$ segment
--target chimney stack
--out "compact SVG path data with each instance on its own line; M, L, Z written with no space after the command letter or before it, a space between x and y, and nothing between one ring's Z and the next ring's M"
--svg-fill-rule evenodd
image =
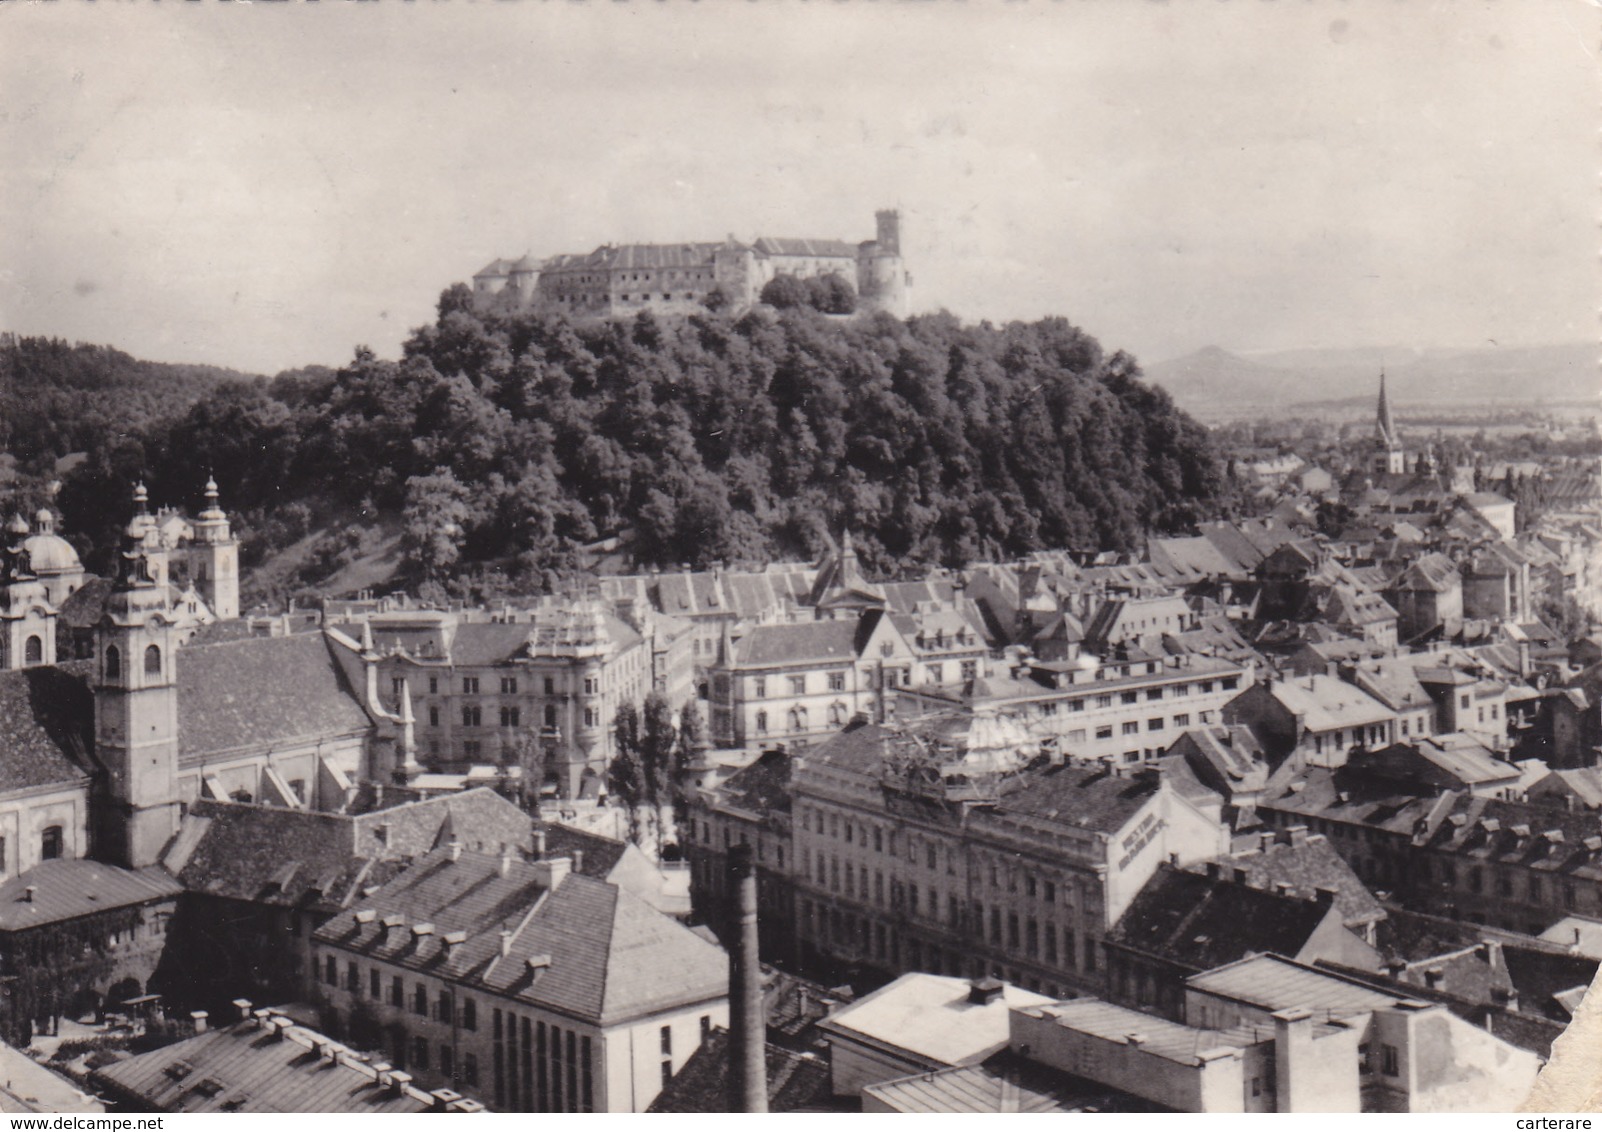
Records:
M34 902L36 891L36 886L32 885L25 886L24 901L30 903Z
M731 1052L729 1112L767 1113L768 1109L765 1055L765 1024L758 944L757 883L750 845L736 845L730 850L728 867L729 887L736 895L736 937L731 952L729 981Z
M981 977L971 981L969 985L968 1002L975 1005L988 1005L999 999L1003 994L1006 985L994 977Z
M207 1032L209 1015L207 1011L201 1010L191 1012L191 1017L193 1025L193 1032L197 1035L203 1034Z
M252 1014L253 1004L250 1000L241 998L232 1001L232 1005L235 1007L240 1021L249 1021Z

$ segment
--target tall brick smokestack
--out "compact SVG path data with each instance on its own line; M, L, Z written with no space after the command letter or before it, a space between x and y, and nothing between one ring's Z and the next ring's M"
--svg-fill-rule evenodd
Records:
M757 882L750 845L738 845L731 848L728 866L729 887L734 896L736 933L730 953L730 1039L729 1111L761 1114L768 1112L765 1055L765 1017L758 946Z

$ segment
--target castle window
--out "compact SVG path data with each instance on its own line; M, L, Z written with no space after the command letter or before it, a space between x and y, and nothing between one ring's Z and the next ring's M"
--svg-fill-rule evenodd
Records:
M24 663L30 665L43 663L42 642L38 636L30 635L25 642Z
M48 860L59 859L62 855L63 845L62 826L51 826L44 829L41 836L41 860Z
M105 655L105 674L108 679L115 679L120 677L121 661L119 649L115 645L107 647Z
M144 655L144 671L147 676L161 676L161 652L159 646L151 645L146 648Z

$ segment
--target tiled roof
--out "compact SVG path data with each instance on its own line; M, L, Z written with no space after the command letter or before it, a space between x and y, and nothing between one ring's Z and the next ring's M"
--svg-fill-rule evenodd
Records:
M1392 584L1392 589L1398 591L1422 591L1444 593L1461 586L1461 581L1456 568L1448 558L1438 553L1430 553L1422 556L1410 565Z
M858 251L855 245L836 239L778 238L761 237L752 244L757 250L771 256L826 257L855 259Z
M327 1043L328 1038L293 1025L276 1038L253 1021L236 1023L102 1067L93 1074L94 1083L115 1095L135 1098L140 1105L157 1112L410 1113L429 1109L432 1097L413 1087L396 1088L381 1084L373 1067L343 1059L336 1064L314 1051L312 1042Z
M528 643L531 629L529 624L471 622L458 625L450 645L450 659L454 665L464 667L486 666L506 663Z
M575 859L575 864L584 875L604 879L623 856L631 843L555 822L545 822L540 826L547 858L566 857L573 859L575 853L582 854L582 865Z
M174 658L178 685L179 765L192 768L226 752L279 747L294 743L359 733L372 726L329 651L331 646L322 634L300 634L278 638L256 638L180 649Z
M355 819L348 816L264 806L202 800L192 804L168 859L186 890L196 894L291 907L312 904L338 907L368 871L370 860L355 853Z
M76 661L56 666L0 672L0 792L33 788L53 784L72 785L85 782L93 740L94 713L93 698L87 683L93 662Z
M74 628L87 629L95 627L104 615L106 600L114 586L114 580L107 578L91 577L65 599L58 611L59 622Z
M0 931L18 931L111 909L177 898L183 887L160 867L131 870L95 861L59 859L46 861L0 884ZM27 889L34 888L30 901Z
M722 950L617 886L577 874L566 876L553 892L545 886L546 872L535 864L511 859L503 874L497 857L464 852L454 861L445 849L422 858L371 896L362 899L316 932L318 941L447 978L605 1025L667 1007L708 1001L727 994L727 960ZM446 935L462 932L460 944L446 944ZM428 934L413 934L412 927L431 924ZM500 932L511 933L504 956ZM527 961L544 957L537 971ZM384 920L393 916L395 927L386 930Z
M1148 544L1148 553L1153 559L1206 576L1227 576L1246 573L1242 566L1225 555L1214 542L1204 535L1180 538L1151 538Z
M725 1028L714 1029L662 1090L646 1111L653 1113L729 1113L729 1083L730 1053L729 1033ZM772 1044L765 1044L769 1113L832 1110L840 1108L833 1098L829 1062L814 1055L803 1055Z
M727 804L743 811L765 817L772 815L788 815L791 811L791 795L790 790L791 768L789 755L781 750L772 750L763 753L754 761L731 776L717 789L720 799Z
M854 620L826 620L788 624L754 626L737 644L734 652L739 665L752 667L770 665L816 663L834 661L849 663L856 659L858 646L858 623Z
M1273 840L1255 849L1233 854L1226 861L1227 866L1245 871L1247 883L1252 887L1273 890L1278 884L1290 885L1291 894L1312 900L1320 887L1336 890L1335 904L1345 924L1352 925L1384 919L1385 910L1350 867L1323 835L1313 834L1296 841Z
M1235 961L1252 952L1272 952L1295 958L1331 911L1328 905L1294 896L1284 896L1220 878L1214 878L1163 866L1139 893L1107 937L1112 941L1199 971Z

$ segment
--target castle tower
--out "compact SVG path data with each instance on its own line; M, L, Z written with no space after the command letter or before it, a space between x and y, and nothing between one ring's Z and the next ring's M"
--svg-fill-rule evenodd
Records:
M857 289L860 308L863 313L883 311L899 318L906 318L910 308L910 277L905 269L900 250L899 212L895 210L881 210L876 213L877 239L859 244L857 256Z
M194 543L189 552L191 574L202 597L218 619L229 620L239 617L239 598L238 541L232 537L228 518L218 505L218 488L214 479L208 478L205 495L208 504L194 525Z
M49 601L47 587L34 573L25 540L30 532L27 523L19 517L8 526L10 546L0 554L0 670L5 670L54 664L56 660L56 609Z
M95 713L97 757L107 771L96 825L102 854L133 869L155 864L168 840L176 832L180 811L177 790L178 728L174 622L167 613L164 587L154 580L144 549L130 536L123 552L119 572L96 635Z
M901 255L899 220L899 210L880 210L876 212L876 241L881 251L897 256Z
M1384 372L1382 367L1377 407L1376 432L1371 467L1376 475L1403 474L1406 470L1406 459L1397 428L1387 397Z

